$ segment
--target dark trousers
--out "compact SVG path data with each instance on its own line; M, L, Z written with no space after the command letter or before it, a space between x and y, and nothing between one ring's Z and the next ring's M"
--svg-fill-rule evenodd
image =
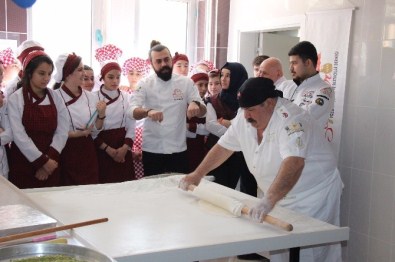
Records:
M249 171L244 157L243 155L240 165L240 191L247 194L252 196L257 197L257 183L255 178Z
M142 158L144 169L144 176L149 176L167 173L188 173L187 151L179 152L181 153L165 154L161 154L153 153L142 151Z
M214 176L215 178L214 182L230 188L235 189L241 174L240 164L243 159L243 158L240 152L234 152L228 159L219 166L213 170L208 174Z

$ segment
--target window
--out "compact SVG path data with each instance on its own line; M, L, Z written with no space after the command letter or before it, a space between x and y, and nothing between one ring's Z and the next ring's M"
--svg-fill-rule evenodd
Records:
M217 68L219 68L223 66L227 60L229 20L230 0L200 0L198 3L197 40L196 55L197 61L204 59L212 61Z

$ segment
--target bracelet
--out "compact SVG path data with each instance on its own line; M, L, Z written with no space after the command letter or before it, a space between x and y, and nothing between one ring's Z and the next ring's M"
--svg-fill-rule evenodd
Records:
M104 150L105 152L108 147L108 145L107 145L103 148L103 152Z
M106 116L100 117L98 115L97 119L102 120L106 118Z

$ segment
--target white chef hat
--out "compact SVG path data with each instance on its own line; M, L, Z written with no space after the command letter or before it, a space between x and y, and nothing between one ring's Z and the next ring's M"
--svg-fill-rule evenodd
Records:
M16 51L17 58L23 65L24 60L29 53L36 50L44 51L44 49L40 43L36 41L32 40L26 40L19 45Z
M67 76L74 72L74 71L78 66L81 62L81 57L76 55L75 53L66 53L59 55L55 63L56 69L56 74L54 75L54 79L56 83L59 83L65 80Z

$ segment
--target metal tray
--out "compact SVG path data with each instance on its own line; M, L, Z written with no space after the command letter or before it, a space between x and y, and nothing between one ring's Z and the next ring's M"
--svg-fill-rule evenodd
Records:
M7 262L14 259L32 258L47 255L66 255L71 257L82 261L93 262L114 262L117 261L97 251L84 247L73 245L62 244L40 243L30 243L5 247L0 249L0 262Z

